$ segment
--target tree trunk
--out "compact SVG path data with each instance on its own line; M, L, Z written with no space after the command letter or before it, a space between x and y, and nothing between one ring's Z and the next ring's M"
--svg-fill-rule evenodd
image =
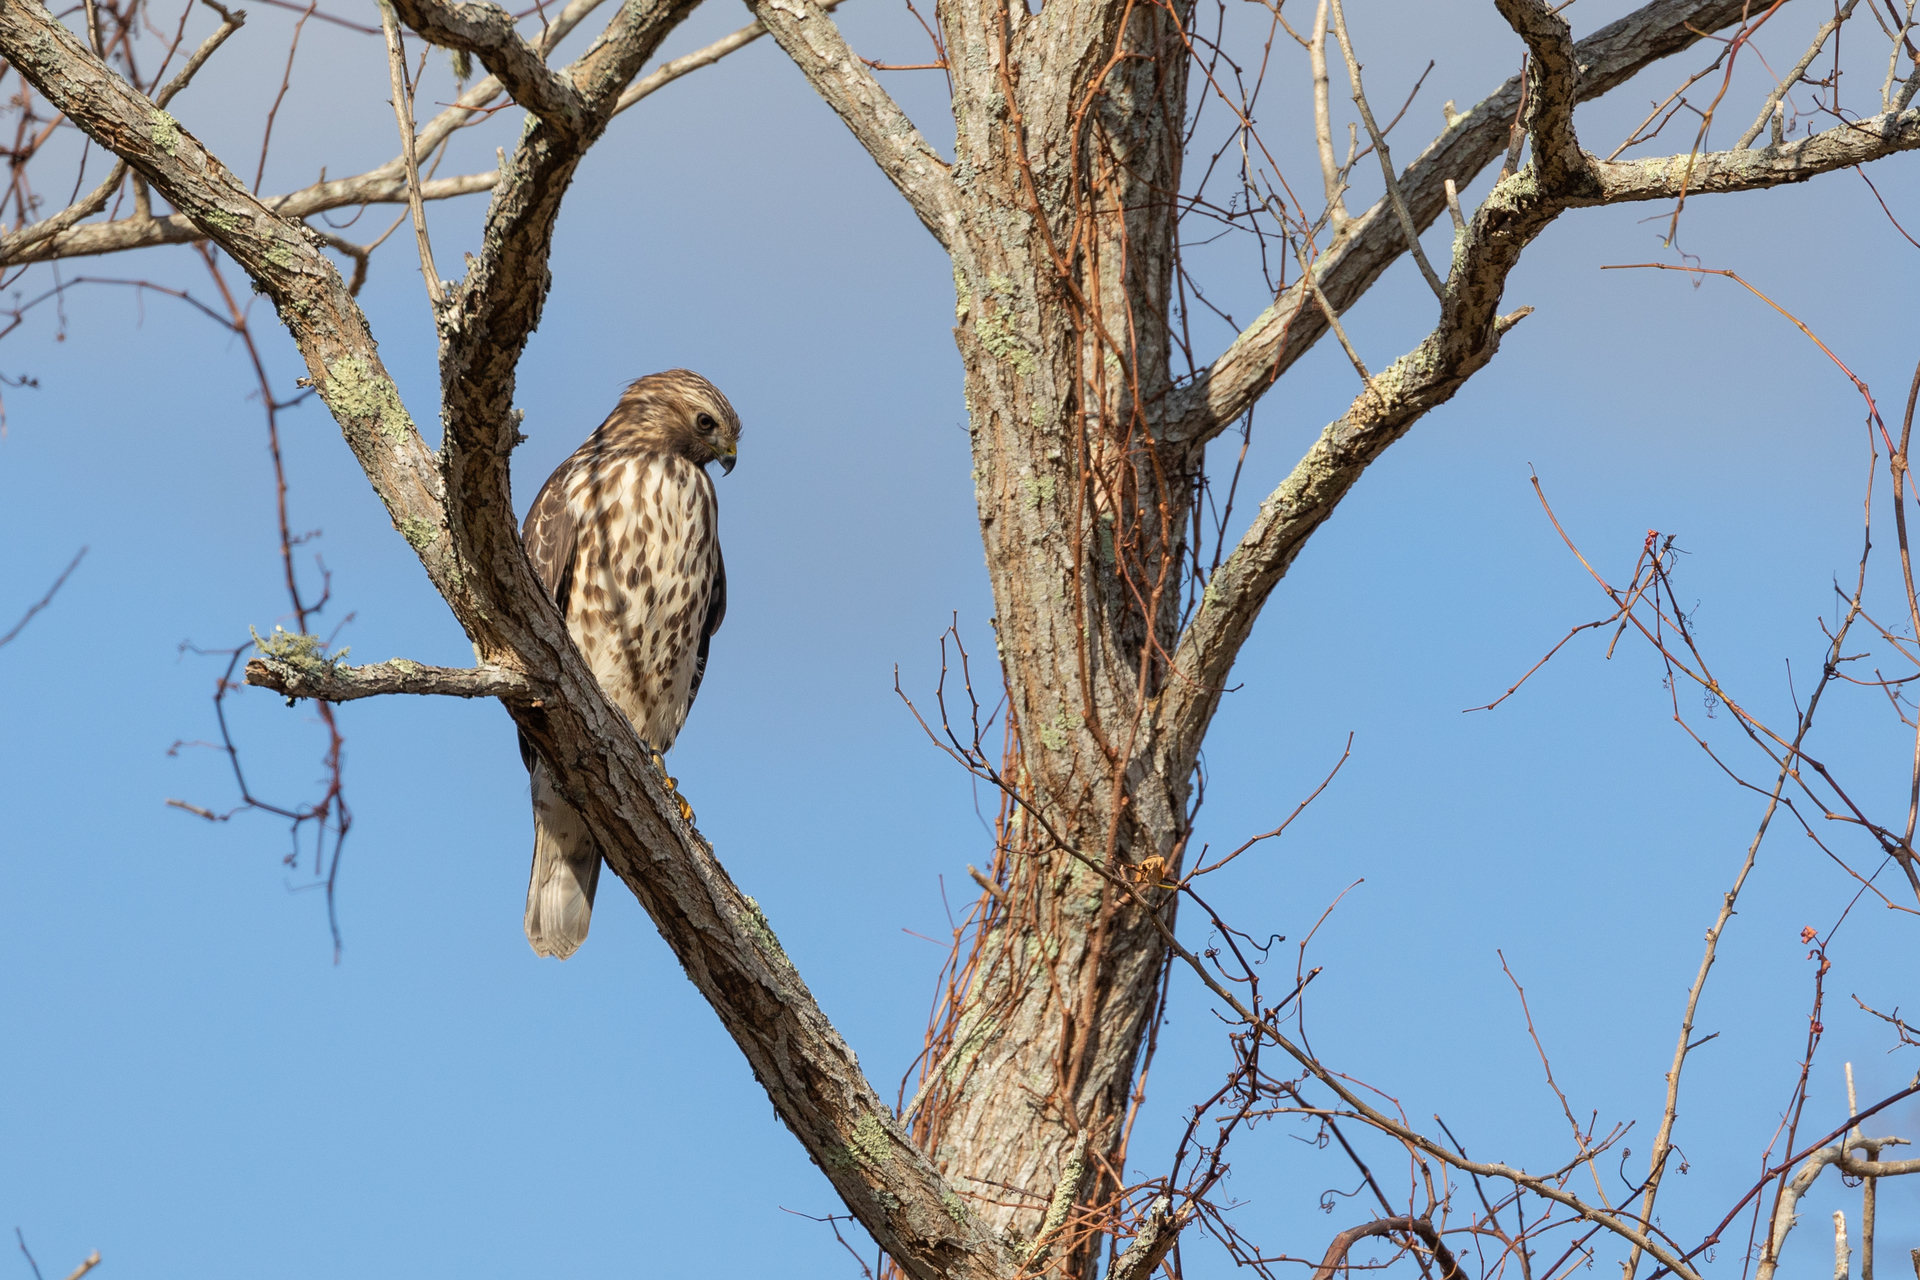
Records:
M1055 1255L1079 1251L1060 1215L1073 1198L1097 1204L1119 1188L1130 1089L1161 981L1164 947L1153 924L1085 863L1121 869L1148 883L1179 863L1187 830L1192 750L1161 735L1154 710L1180 626L1188 525L1202 450L1156 444L1153 415L1170 387L1169 328L1188 58L1179 26L1187 7L1049 6L1037 15L955 4L942 11L956 91L959 233L952 248L979 512L998 615L994 621L1014 728L1001 772L1023 801L1004 825L996 870L1005 894L983 898L969 988L943 1028L941 1056L917 1137L989 1222Z

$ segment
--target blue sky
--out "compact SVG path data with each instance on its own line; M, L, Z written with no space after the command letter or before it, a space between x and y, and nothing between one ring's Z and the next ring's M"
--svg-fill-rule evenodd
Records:
M498 706L414 699L342 709L354 827L340 875L341 963L308 864L288 869L284 826L257 814L212 827L163 803L233 804L222 760L172 743L210 737L214 661L181 654L284 621L264 432L243 350L170 300L99 285L68 293L63 329L46 309L0 347L0 371L40 382L8 393L0 477L0 626L9 626L83 543L92 550L52 606L1 654L0 1019L11 1031L0 1077L0 1207L54 1272L100 1248L112 1275L171 1276L852 1274L820 1215L837 1205L630 896L604 894L589 944L566 965L535 960L520 934L530 824L512 727ZM1540 512L1532 474L1597 567L1623 577L1649 527L1680 536L1682 592L1727 684L1771 722L1792 716L1788 680L1817 670L1833 581L1857 561L1866 448L1858 396L1818 350L1734 283L1598 267L1664 258L1655 208L1569 214L1528 252L1507 298L1537 307L1492 365L1375 466L1275 593L1209 740L1202 838L1229 848L1290 812L1355 736L1353 760L1285 838L1241 859L1212 886L1248 930L1299 939L1358 880L1314 936L1308 1026L1321 1053L1424 1119L1438 1111L1474 1154L1541 1169L1563 1160L1569 1140L1495 949L1513 966L1576 1115L1635 1122L1628 1171L1642 1169L1699 944L1760 813L1673 724L1660 669L1641 645L1578 641L1499 711L1473 714L1604 601ZM945 257L779 52L764 41L623 115L580 171L555 247L553 294L519 381L529 440L514 463L522 505L638 373L685 364L726 388L747 425L740 468L719 484L732 595L706 687L672 761L703 826L885 1093L913 1059L942 956L937 939L990 850L967 778L925 741L892 687L930 693L947 622L991 653ZM1666 1227L1697 1237L1749 1184L1792 1084L1812 981L1800 927L1828 928L1854 890L1806 838L1782 822L1770 837L1708 989L1678 1137L1690 1171L1669 1184ZM1920 264L1856 175L1689 207L1681 245L1709 266L1734 268L1812 325L1895 413L1917 355L1908 306ZM354 657L466 663L469 648L314 404L284 416L295 528L316 530ZM271 191L381 163L394 149L379 45L316 21L306 30L266 176ZM1850 1002L1911 1006L1917 921L1867 904L1838 936L1808 1127L1824 1132L1845 1116L1841 1063L1852 1060L1864 1098L1903 1087L1920 1064ZM1472 103L1518 65L1519 47L1489 6L1352 7L1375 101L1401 98L1430 57L1438 63L1403 125L1410 158L1446 99ZM1352 1179L1284 1122L1244 1140L1230 1185L1244 1229L1276 1250L1315 1255L1365 1208L1316 1202ZM292 21L263 9L173 110L189 129L248 171ZM1230 1059L1202 991L1182 978L1133 1156L1141 1172L1165 1167L1184 1105L1213 1091ZM1263 494L1355 392L1355 374L1331 343L1306 359L1257 412L1246 491ZM417 419L434 420L433 340L405 233L380 250L363 301ZM1878 813L1903 805L1912 738L1863 690L1839 695L1815 741ZM256 790L280 800L311 792L323 743L308 711L250 692L234 714ZM1419 276L1397 267L1347 320L1374 369L1408 349L1433 321ZM1608 150L1701 56L1688 56L1580 116L1590 149ZM888 0L851 0L842 23L869 56L920 62L917 26ZM1280 49L1270 134L1298 190L1316 184L1297 119L1305 77ZM1263 290L1244 248L1195 251L1216 300L1246 320ZM1920 1243L1920 1186L1889 1185L1881 1200L1883 1268ZM207 289L186 250L62 267ZM1787 1265L1824 1267L1825 1213L1857 1204L1823 1181ZM1920 231L1920 171L1902 156L1872 174L1906 227ZM473 245L478 203L434 210L442 263ZM1764 763L1685 689L1682 707L1750 775ZM938 76L889 80L938 144ZM671 57L738 25L740 10L705 8L666 48ZM1791 63L1813 18L1789 5L1766 56ZM266 357L283 392L301 369L263 312ZM507 111L463 153L477 165L519 124ZM1585 0L1568 14L1582 35L1628 7ZM1878 1131L1920 1138L1920 1105L1886 1112ZM1195 1240L1190 1274L1223 1274L1230 1264ZM1899 616L1881 528L1879 602Z

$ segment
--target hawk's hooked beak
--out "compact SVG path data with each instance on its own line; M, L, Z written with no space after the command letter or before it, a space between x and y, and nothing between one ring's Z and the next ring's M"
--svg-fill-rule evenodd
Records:
M724 474L730 474L736 465L737 459L737 448L724 454L717 454L716 459L721 466Z

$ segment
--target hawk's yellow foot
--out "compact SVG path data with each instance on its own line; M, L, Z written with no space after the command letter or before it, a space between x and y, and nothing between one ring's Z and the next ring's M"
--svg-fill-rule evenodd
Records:
M679 807L683 820L691 826L695 821L694 812L686 799L677 791L677 779L667 775L664 779L668 790L673 796ZM655 751L651 753L652 764L664 775L665 771L664 759L659 752Z

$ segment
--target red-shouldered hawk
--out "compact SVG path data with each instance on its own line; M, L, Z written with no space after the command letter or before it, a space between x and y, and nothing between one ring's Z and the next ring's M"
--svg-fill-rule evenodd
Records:
M726 397L704 377L684 369L644 376L630 385L609 417L544 484L527 515L522 536L530 559L568 623L568 629L603 689L656 755L670 749L701 685L712 635L720 628L726 605L725 569L718 538L716 493L704 465L718 460L725 472L733 470L742 425ZM602 857L583 821L550 784L544 766L522 734L521 750L531 775L535 838L524 930L536 954L566 959L587 935Z

